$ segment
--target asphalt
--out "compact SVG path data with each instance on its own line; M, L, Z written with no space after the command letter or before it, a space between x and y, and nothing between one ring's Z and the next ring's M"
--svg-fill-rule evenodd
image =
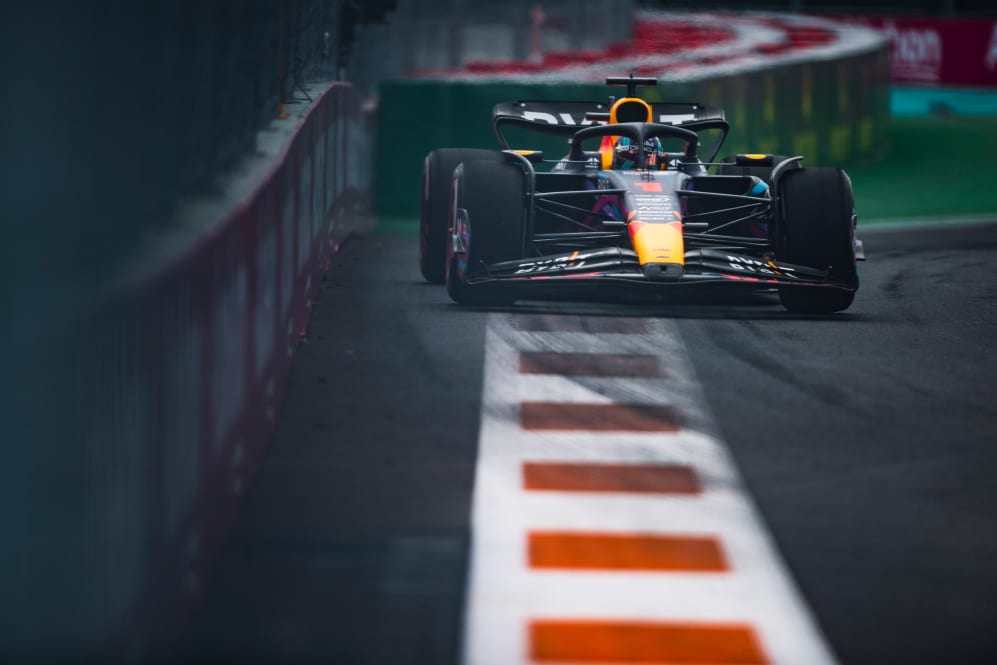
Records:
M997 220L996 166L997 119L989 109L994 95L902 90L894 92L894 116L886 149L876 162L844 164L852 178L869 260L861 267L862 287L853 307L842 315L818 319L788 316L771 297L639 307L578 303L521 302L516 311L661 317L676 320L718 424L793 576L843 663L997 662L997 575L991 568L997 552L997 453L991 444L997 424L997 360L991 352L997 331L997 287L990 271L997 245L997 226L985 224L930 226L939 220ZM459 308L417 276L413 219L380 219L375 236L354 237L332 262L292 372L276 437L176 652L165 659L193 662L456 663L461 631L487 312Z
M485 313L460 310L449 305L442 291L419 280L411 241L358 238L347 243L325 276L306 337L290 374L277 433L195 615L177 654L178 660L205 662L445 663L455 660L465 582L469 513L475 463L482 366Z
M719 425L789 566L844 663L980 663L997 661L997 574L992 567L997 553L997 489L992 481L997 467L997 357L992 351L997 334L997 284L990 273L997 244L997 226L970 229L868 234L859 297L846 314L824 320L789 320L781 314L725 313L722 318L687 317L679 324Z
M997 663L997 574L992 566L997 554L997 450L993 445L997 422L997 283L991 272L997 256L997 225L979 225L954 229L870 230L865 237L868 260L861 268L862 287L852 308L838 316L811 318L787 315L771 296L637 307L607 304L524 302L516 311L664 317L677 322L715 418L791 572L843 663ZM441 288L422 284L416 268L416 244L411 237L369 236L349 240L324 281L306 341L292 370L278 432L175 657L180 660L221 662L454 663L460 637L480 399L483 335L488 313L452 306Z

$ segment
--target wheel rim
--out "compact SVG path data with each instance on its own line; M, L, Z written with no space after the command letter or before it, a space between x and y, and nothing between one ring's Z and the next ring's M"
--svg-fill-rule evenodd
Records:
M456 271L455 276L448 275L449 279L457 278L462 281L466 274L468 264L469 226L465 210L457 208L454 214L454 223L449 237L447 269Z

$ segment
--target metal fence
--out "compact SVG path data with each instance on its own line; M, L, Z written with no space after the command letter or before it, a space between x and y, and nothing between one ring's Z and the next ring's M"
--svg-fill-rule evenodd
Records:
M303 99L300 89L305 79L334 79L343 62L344 20L350 18L346 0L109 0L101 2L0 3L0 75L11 115L0 131L8 166L3 173L4 230L12 244L32 251L18 251L5 266L19 277L20 284L53 291L40 297L56 296L65 283L100 285L139 248L144 235L170 225L176 205L186 197L212 195L217 179L254 148L258 132L281 115L281 105ZM8 296L16 302L29 294L22 288ZM43 268L37 259L41 252L50 260Z
M0 661L21 662L122 660L109 644L130 630L135 612L156 616L155 598L135 595L159 572L145 566L166 556L151 535L159 525L144 523L136 498L154 496L169 469L151 445L179 420L171 415L150 426L149 407L165 395L147 360L157 358L170 370L203 376L199 359L185 364L162 358L139 324L161 315L164 331L184 331L186 321L161 304L131 295L134 307L123 309L104 297L123 274L147 270L167 231L181 224L174 212L186 198L222 202L220 179L238 164L286 106L305 99L302 82L333 77L340 71L356 3L337 0L107 0L92 2L43 0L36 3L0 2L0 87L8 114L0 129L0 226L4 239L0 252L0 594ZM216 232L220 213L186 235L194 243ZM191 274L188 288L192 302L211 288ZM181 338L176 345L198 350L197 338ZM229 266L212 264L222 281ZM176 436L183 446L193 446L195 438ZM125 551L107 545L126 542Z

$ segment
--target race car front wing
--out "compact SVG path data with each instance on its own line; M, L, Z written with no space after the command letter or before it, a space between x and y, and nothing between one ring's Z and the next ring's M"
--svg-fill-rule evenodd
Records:
M684 257L684 268L679 276L657 278L646 276L634 250L617 247L573 251L568 253L482 265L464 276L469 284L500 281L526 288L533 284L546 287L559 283L576 285L586 282L597 284L615 283L639 288L660 289L674 286L730 283L734 282L757 288L771 288L775 286L826 287L854 291L857 287L835 278L832 270L790 264L767 257L757 257L719 249L698 249L687 251Z

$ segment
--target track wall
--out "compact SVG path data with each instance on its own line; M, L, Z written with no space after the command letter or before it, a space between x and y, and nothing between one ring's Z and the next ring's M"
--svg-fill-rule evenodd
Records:
M324 88L293 128L290 137L262 179L175 260L130 282L64 327L23 343L8 385L17 387L5 398L4 488L9 499L2 508L4 533L0 652L5 658L52 661L162 659L186 609L197 597L208 565L259 462L273 428L290 364L309 317L311 302L328 259L345 236L354 213L365 205L370 187L366 177L367 125L357 97L349 84L333 83Z

